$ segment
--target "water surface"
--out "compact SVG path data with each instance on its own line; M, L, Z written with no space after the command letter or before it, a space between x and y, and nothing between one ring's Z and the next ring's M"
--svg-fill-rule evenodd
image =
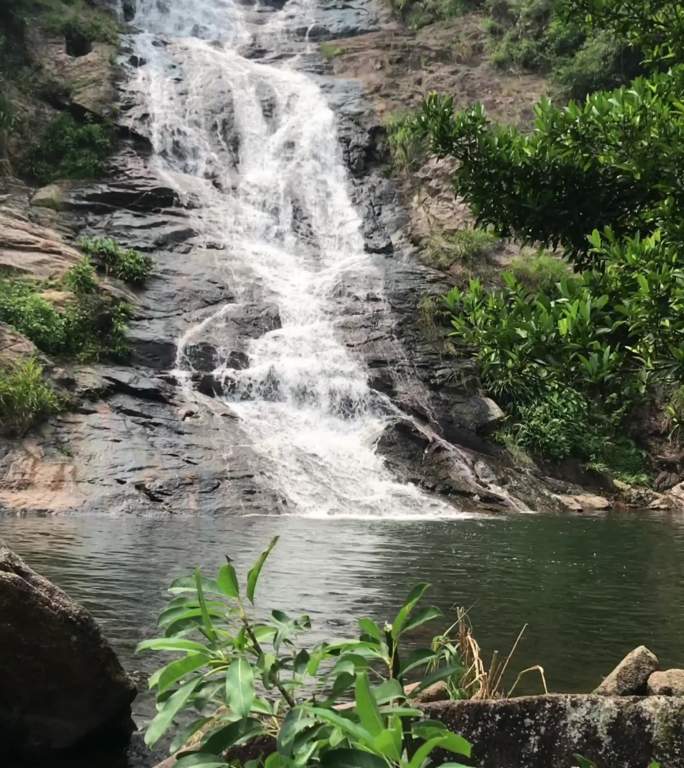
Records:
M243 570L276 533L281 539L264 574L259 594L261 606L311 614L314 628L311 640L352 634L357 616L369 615L380 621L390 617L416 581L432 583L431 600L450 616L455 605L470 606L479 641L485 649L507 651L523 623L530 624L514 663L518 670L539 662L544 666L550 688L555 691L590 691L621 657L638 644L647 644L659 657L664 667L684 665L684 523L644 515L585 517L522 516L454 521L315 520L293 517L208 518L202 517L156 519L107 517L1 517L0 538L94 613L128 669L152 670L159 659L133 655L138 640L152 635L167 583L199 564L209 571L219 565L227 552ZM137 703L137 713L143 717L148 707L144 699Z

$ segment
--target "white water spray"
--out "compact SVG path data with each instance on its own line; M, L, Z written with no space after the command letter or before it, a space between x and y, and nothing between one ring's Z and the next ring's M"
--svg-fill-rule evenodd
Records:
M227 304L185 334L179 345L177 367L192 397L190 375L193 370L184 352L189 345L207 340L223 354L224 361L214 373L228 382L227 398L266 464L270 482L287 500L290 511L307 516L385 516L390 517L463 516L455 508L409 484L397 482L373 449L388 420L374 405L363 364L352 356L334 329L340 308L334 293L341 284L354 285L354 290L381 298L382 276L365 253L359 217L351 202L333 114L315 78L295 68L308 47L295 41L288 30L306 28L314 22L315 7L299 0L293 0L281 11L264 13L224 0L141 0L134 24L142 30L134 39L141 61L137 83L150 113L148 130L156 155L157 170L186 198L195 200L193 223L205 245L218 250L217 270L237 294L235 303ZM247 344L248 367L231 368L229 329L253 305L275 305L281 324ZM271 65L243 57L239 52L251 44L270 50Z

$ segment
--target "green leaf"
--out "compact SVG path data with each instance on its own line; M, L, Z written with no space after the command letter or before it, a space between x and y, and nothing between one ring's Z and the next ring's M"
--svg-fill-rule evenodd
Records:
M430 755L435 749L444 747L445 737L435 737L425 742L416 750L406 768L422 768Z
M176 752L186 745L192 736L205 725L213 720L213 717L203 717L195 720L185 727L177 731L172 740L169 747L169 752L174 753Z
M218 587L222 593L231 598L239 598L239 586L237 576L234 567L229 564L225 564L219 570L216 581Z
M344 671L336 675L330 694L325 703L328 705L332 705L339 696L355 684L355 676L348 672Z
M441 768L472 768L472 766L466 766L465 764L459 763L449 762L447 763L442 763L440 767Z
M326 752L321 756L321 765L325 768L387 768L387 764L385 760L378 756L365 751L354 749L339 749Z
M574 757L577 762L579 768L597 768L596 764L592 761L586 758L579 754L574 754Z
M188 623L204 628L204 611L199 604L193 607L186 607L174 606L163 611L160 615L158 622L168 633L170 627L185 620L189 620ZM221 618L221 613L212 605L204 602L205 611L217 618Z
M375 751L394 761L399 762L401 758L402 742L401 738L396 739L395 731L391 729L385 729L375 737L373 746Z
M448 678L462 672L463 668L462 664L459 662L455 662L450 664L442 666L422 679L417 687L411 691L410 696L414 696L432 684Z
M384 729L384 724L379 711L378 705L372 693L369 682L367 672L362 672L356 675L355 697L357 713L362 724L365 729L375 737Z
M313 713L318 719L328 723L338 728L352 738L363 743L372 743L372 735L362 727L354 723L336 712L319 707L310 707L309 711Z
M412 590L403 606L398 613L392 625L392 637L396 642L401 635L407 620L412 611L429 587L428 583L420 583Z
M305 673L307 669L310 659L310 653L305 649L301 649L297 654L293 662L294 666L294 670L296 674L301 675Z
M174 764L174 768L193 768L200 765L203 768L225 768L229 765L224 761L214 755L199 753L189 753L179 758Z
M440 748L465 757L471 757L471 743L456 733L449 732L441 738Z
M206 664L208 660L208 655L198 653L190 655L172 662L155 672L150 678L148 684L150 688L157 687L158 695L167 690L180 679L188 673L198 669Z
M404 675L414 668L427 665L428 663L437 659L438 655L430 649L418 649L412 653L401 668L401 674Z
M216 635L207 606L204 596L201 573L197 568L194 573L198 600L201 612L203 628L205 633L210 640L214 640Z
M375 699L378 704L384 704L398 698L405 699L406 695L404 689L399 680L393 678L384 681L380 684L372 688L372 692Z
M241 717L246 717L250 712L255 697L254 678L251 666L245 659L239 658L232 662L226 673L226 694L228 704L232 712Z
M155 638L140 642L136 649L136 653L146 650L165 651L184 651L207 652L207 646L201 643L180 638Z
M358 623L362 633L363 634L375 640L380 643L382 640L382 634L380 629L376 622L369 618L361 618Z
M185 705L201 681L199 679L195 679L182 686L171 696L166 700L159 711L146 730L144 741L149 746L153 746L164 734L170 726L174 718Z
M435 607L430 606L423 609L404 625L403 629L403 633L408 632L420 626L443 616L442 611Z
M315 719L311 713L301 707L295 707L289 711L283 722L278 737L278 751L285 756L291 753L293 742L298 734L315 723Z
M259 720L252 718L244 718L227 725L215 731L202 743L201 751L210 753L216 755L220 755L226 750L237 743L247 741L253 737L261 734L265 731Z
M277 543L280 537L275 536L271 541L267 549L263 552L261 554L254 565L248 573L247 586L247 596L251 603L254 604L254 595L261 571L266 560Z

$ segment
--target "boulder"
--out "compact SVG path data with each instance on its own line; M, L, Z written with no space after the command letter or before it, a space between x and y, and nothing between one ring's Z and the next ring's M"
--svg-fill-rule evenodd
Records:
M87 611L75 603L61 590L27 566L20 558L4 546L0 546L0 657L3 661L3 672L0 678L0 744L22 754L67 749L89 737L126 736L130 727L130 704L135 694L135 687L120 665L112 649Z
M640 646L628 654L603 681L595 691L596 694L604 696L624 696L645 694L649 677L658 669L659 663L657 658L646 646Z
M438 681L419 692L414 700L419 703L424 704L449 700L450 698L449 690L445 681ZM411 688L412 689L416 687L415 685L405 687L408 694Z
M575 512L591 512L609 510L612 506L611 501L605 497L587 493L582 493L578 494L558 494L556 497L567 510Z
M482 434L489 434L500 426L506 418L505 414L495 401L488 397L477 395L459 397L454 395L449 415L450 426L455 426L462 429Z
M429 716L445 723L453 731L461 734L473 744L473 764L481 768L567 768L577 765L572 755L580 754L601 766L613 766L623 768L643 768L655 759L668 768L684 768L684 700L658 696L644 698L638 697L610 698L593 695L540 695L511 699L450 701L424 705Z
M684 697L684 669L669 669L671 670L653 672L648 679L647 684L648 693L654 695L677 696Z
M57 184L50 184L37 190L31 199L31 205L41 207L49 208L58 211L64 206L64 196L62 188Z

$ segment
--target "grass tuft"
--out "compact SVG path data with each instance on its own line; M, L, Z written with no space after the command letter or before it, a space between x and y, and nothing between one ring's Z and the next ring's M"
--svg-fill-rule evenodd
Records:
M428 242L422 254L422 258L424 262L438 269L447 270L454 264L461 264L465 266L474 266L477 262L487 258L499 245L500 239L490 231L476 228L460 230L454 233L433 235Z
M0 376L0 431L5 434L16 435L24 434L28 428L50 415L59 411L61 406L60 398L50 385L44 380L42 366L35 360L31 359L15 366Z
M150 257L132 249L126 249L122 247L111 238L82 238L79 242L80 248L102 268L106 273L133 285L140 286L146 282L152 271L152 261Z

